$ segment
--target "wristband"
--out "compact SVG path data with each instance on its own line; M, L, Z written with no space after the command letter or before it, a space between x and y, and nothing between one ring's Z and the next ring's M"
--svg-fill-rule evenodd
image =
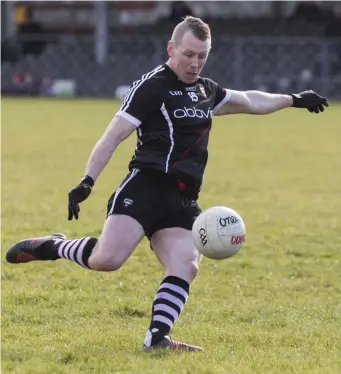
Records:
M92 187L93 187L95 183L92 177L91 177L87 175L85 175L82 179L80 183L81 184L86 184Z
M302 100L302 97L300 95L296 94L290 94L290 95L293 99L293 105L291 106L296 107L296 105L298 105L300 100Z

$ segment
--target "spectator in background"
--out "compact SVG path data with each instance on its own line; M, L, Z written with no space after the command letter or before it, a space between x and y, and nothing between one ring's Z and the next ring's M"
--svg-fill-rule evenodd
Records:
M30 95L34 96L38 95L38 86L37 82L34 78L30 73L26 73L18 72L13 75L12 80L12 86L7 89L8 93L10 93L16 95L26 95L30 96Z
M39 90L41 96L53 96L53 92L52 81L48 76L45 76L41 81Z
M18 72L14 74L12 78L12 83L15 88L22 89L20 88L24 86L24 74L20 72Z
M46 44L45 31L40 23L33 20L33 14L31 9L27 7L26 12L26 16L22 23L18 27L18 37L20 42L21 50L24 55L29 54L33 55L38 56L44 51Z
M187 16L195 16L190 8L185 1L173 1L171 4L171 12L168 19L173 25L175 25L183 21L183 18Z
M314 1L300 1L297 6L291 18L293 20L311 22L321 22L323 21L325 17L325 13L323 9Z

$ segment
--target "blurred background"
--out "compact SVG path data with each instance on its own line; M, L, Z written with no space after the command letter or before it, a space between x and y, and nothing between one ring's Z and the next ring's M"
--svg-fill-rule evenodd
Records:
M1 1L1 63L2 95L62 96L75 97L115 97L121 99L132 82L157 65L166 61L166 44L170 37L174 26L186 15L199 16L211 25L213 37L213 50L203 73L216 80L223 86L239 90L256 89L272 92L297 92L308 88L315 90L331 99L341 99L341 2L313 1L168 1Z

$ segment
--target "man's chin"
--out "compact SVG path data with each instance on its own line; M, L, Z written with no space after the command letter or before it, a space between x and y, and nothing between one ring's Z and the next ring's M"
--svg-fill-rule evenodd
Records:
M198 78L198 75L196 74L186 74L184 78L184 82L188 84L194 83Z

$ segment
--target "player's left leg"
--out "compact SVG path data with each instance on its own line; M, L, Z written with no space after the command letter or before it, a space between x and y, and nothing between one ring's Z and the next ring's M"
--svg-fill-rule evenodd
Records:
M152 247L158 259L165 269L165 276L158 290L153 303L151 324L147 333L144 344L146 348L168 347L175 350L199 351L203 349L199 347L177 342L170 339L168 335L173 325L179 317L188 298L190 285L197 275L201 256L194 245L192 235L190 230L177 227L172 228L168 228L157 231L152 237L151 242Z

